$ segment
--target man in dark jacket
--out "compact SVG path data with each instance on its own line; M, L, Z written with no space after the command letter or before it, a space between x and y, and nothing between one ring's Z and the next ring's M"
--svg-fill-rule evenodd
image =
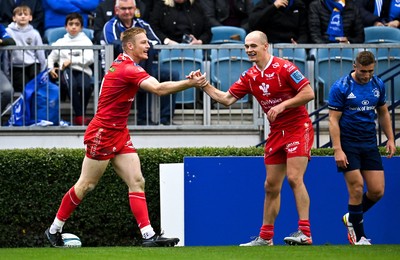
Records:
M13 88L11 84L2 70L0 70L0 116L4 111L4 110L11 101L11 97L13 92ZM10 37L5 28L1 23L0 26L0 46L12 45L16 45L16 43L13 38ZM0 51L0 56L2 56L1 53Z
M308 18L310 37L311 43L364 43L364 28L361 16L359 10L352 1L346 1L345 5L339 1L335 0L315 0L309 4ZM343 23L338 23L334 21L340 15ZM332 29L338 34L334 35L328 33L328 29ZM335 6L341 6L342 11L337 11ZM334 16L333 12L338 12Z
M307 14L306 7L302 0L265 0L259 2L250 13L249 22L250 31L259 30L265 33L268 37L268 41L271 43L308 43Z
M377 8L375 5L375 0L357 0L356 3L360 10L360 13L363 20L364 27L375 26L388 26L396 28L400 28L400 4L394 4L398 1L394 0L382 0L382 4L380 10L376 10Z
M253 5L251 0L200 0L206 15L209 19L210 23L212 27L217 26L232 26L241 27L247 31L249 31L248 18Z
M151 27L153 28L155 33L164 44L190 43L191 44L206 44L210 43L212 34L211 31L211 26L207 17L200 3L201 0L180 0L179 2L174 0L164 0L166 1L155 4L150 20ZM184 34L190 35L189 39L184 39Z
M93 14L94 16L94 38L93 40L95 44L100 44L103 39L103 28L106 22L113 18L115 14L114 8L115 4L115 0L103 0L97 7ZM136 0L137 11L135 15L144 20L147 21L149 20L151 9L152 11L153 1L155 0Z

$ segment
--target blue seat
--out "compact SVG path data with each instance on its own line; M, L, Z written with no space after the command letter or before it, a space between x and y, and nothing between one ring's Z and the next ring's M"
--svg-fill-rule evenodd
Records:
M364 30L365 35L365 39L364 43L396 43L400 42L400 30L397 28L390 27L384 26L372 26L368 27L365 27Z
M160 66L168 69L172 69L178 71L181 79L185 79L185 76L191 72L199 69L203 72L203 54L202 50L198 49L162 49L159 54L159 62ZM193 105L196 101L196 88L190 88L178 93L177 92L176 101L177 104L187 104L192 103Z
M240 27L230 26L213 26L215 27L211 27L212 35L211 44L233 43L244 43L244 40L246 36L246 30Z
M388 103L391 104L392 99L394 101L400 100L400 67L395 67L400 64L400 48L384 48L385 44L382 44L382 48L370 49L368 50L375 54L376 63L375 70L375 75L379 76L385 83L386 92L387 98ZM393 81L390 79L393 78Z
M243 49L212 49L211 54L210 75L212 84L218 88L223 91L227 91L232 84L237 81L242 73L254 65L249 59L247 55ZM243 103L248 102L250 96L246 95L246 96L239 100L238 99L238 103Z
M303 74L305 74L305 71L307 59L307 54L305 49L287 48L284 49L280 48L275 48L279 46L279 44L274 44L273 55L277 57L281 57L282 58L290 61L296 65Z
M46 30L44 34L45 42L46 42L50 45L59 39L64 37L64 36L67 32L65 28L66 27L57 27L55 28L50 28ZM91 29L85 28L84 27L82 31L89 37L89 39L93 40L94 35L94 31Z
M350 73L353 69L353 65L354 59L357 54L357 51L350 49L333 48L331 49L319 49L316 51L315 72L315 78L317 82L316 86L318 87L318 90L322 90L323 97L322 97L325 102L327 102L329 97L329 92L331 87L333 83L341 77Z

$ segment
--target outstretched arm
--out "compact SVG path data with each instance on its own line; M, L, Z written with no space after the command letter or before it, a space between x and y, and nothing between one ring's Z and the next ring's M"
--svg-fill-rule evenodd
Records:
M205 75L202 75L198 70L198 73L192 72L190 78L188 75L187 79L178 81L170 81L160 82L156 79L154 77L150 77L143 81L140 85L141 88L147 91L155 94L160 96L162 95L166 95L182 91L187 89L191 87L197 87L201 88L207 84L207 81Z
M203 87L202 88L203 91L208 94L211 98L220 103L226 106L229 106L236 102L237 100L234 96L233 97L229 91L225 92L218 89L213 86L208 82L206 83L208 84Z

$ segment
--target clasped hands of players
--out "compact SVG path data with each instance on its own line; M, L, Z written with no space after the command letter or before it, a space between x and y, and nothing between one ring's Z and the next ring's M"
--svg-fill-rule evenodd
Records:
M195 70L197 71L192 71L185 77L190 80L194 80L196 81L195 84L196 87L199 88L203 89L205 87L209 84L209 82L206 78L206 73L202 74L200 70Z

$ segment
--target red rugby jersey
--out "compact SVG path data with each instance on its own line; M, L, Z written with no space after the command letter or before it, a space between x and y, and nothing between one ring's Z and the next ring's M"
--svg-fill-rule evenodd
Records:
M142 67L137 64L126 54L120 54L112 64L107 73L104 77L101 86L98 105L94 120L96 123L108 128L123 128L127 126L128 118L133 101L142 81L150 77L150 76Z
M258 101L265 113L267 113L271 107L275 106L280 103L295 96L301 89L309 83L309 81L294 64L286 60L272 56L265 69L261 70L255 65L243 73L238 80L230 87L229 91L235 98L239 99L243 97L247 94L253 95ZM276 120L270 124L271 129L281 129L292 126L297 123L302 124L309 120L307 111L304 105L294 108L290 108L285 110L277 116Z

